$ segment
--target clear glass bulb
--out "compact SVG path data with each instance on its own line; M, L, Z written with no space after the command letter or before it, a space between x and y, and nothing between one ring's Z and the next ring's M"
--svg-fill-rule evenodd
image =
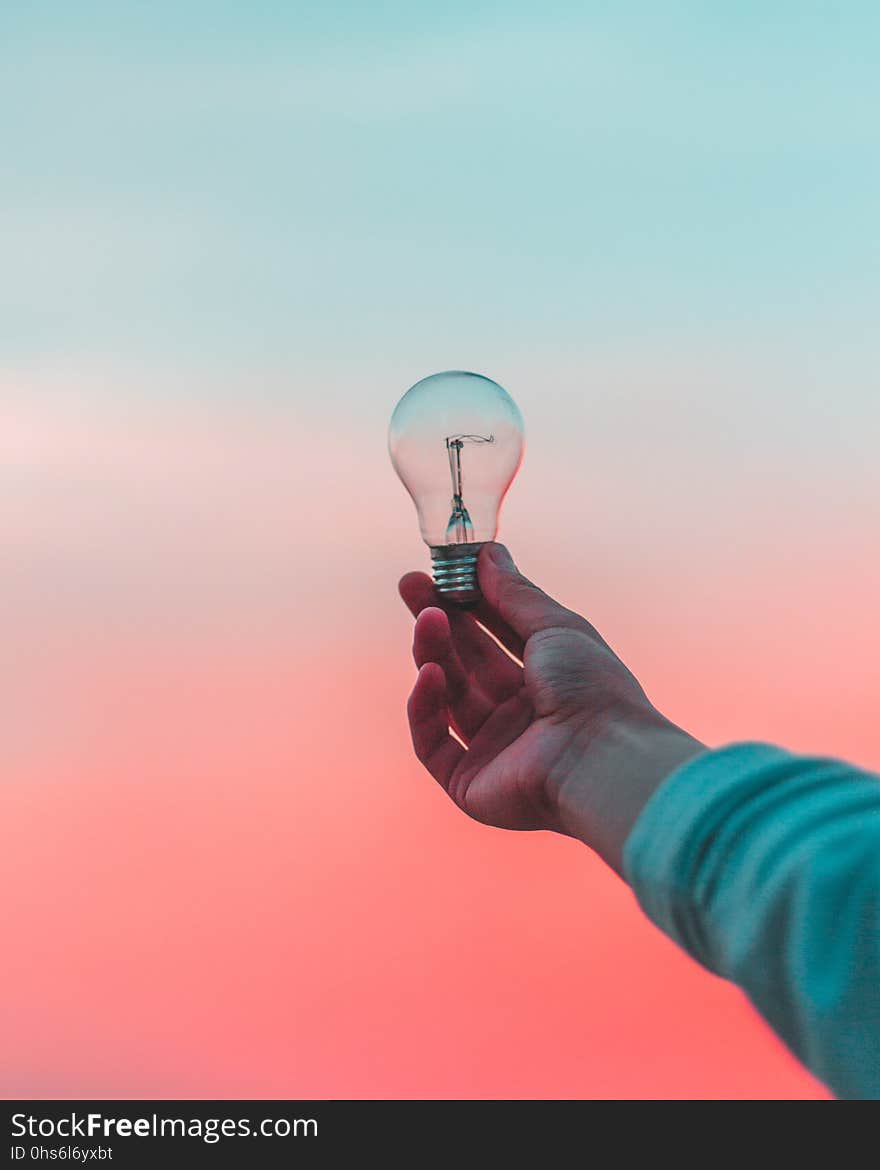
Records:
M464 605L480 597L475 565L481 544L496 538L500 505L522 461L524 438L523 419L517 406L502 386L479 374L450 370L427 377L410 388L396 406L389 426L389 448L392 464L416 505L422 538L431 550L435 585L450 600Z

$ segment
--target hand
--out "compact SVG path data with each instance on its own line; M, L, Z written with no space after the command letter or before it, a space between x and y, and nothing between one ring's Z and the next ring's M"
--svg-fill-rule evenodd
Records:
M407 707L415 753L459 807L478 821L508 829L550 829L584 839L620 872L624 839L651 792L672 769L703 747L666 720L652 707L637 680L586 620L555 601L519 573L504 546L488 542L481 551L477 567L483 596L474 611L445 608L430 579L423 573L408 573L400 582L400 594L416 618L413 651L419 674Z

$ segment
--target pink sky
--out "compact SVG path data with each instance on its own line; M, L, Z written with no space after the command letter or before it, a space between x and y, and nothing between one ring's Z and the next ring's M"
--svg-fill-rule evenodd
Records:
M3 409L3 457L12 482L2 506L6 553L4 710L3 929L10 957L5 975L3 1093L40 1096L814 1096L822 1092L781 1048L736 991L701 971L644 921L627 889L582 847L560 839L487 830L460 817L410 755L403 709L411 678L409 619L394 593L399 572L426 564L409 502L387 464L382 438L360 424L320 429L283 407L240 410L121 402L81 393L52 401L10 394ZM565 463L535 441L508 503L503 532L527 572L599 625L670 714L711 742L758 736L880 763L880 738L868 707L880 648L872 613L879 569L857 506L816 540L805 512L777 531L777 512L793 490L779 464L777 496L760 462L741 494L717 491L714 513L689 496L680 469L659 485L648 517L631 477L585 507L609 462ZM668 520L676 497L694 537Z

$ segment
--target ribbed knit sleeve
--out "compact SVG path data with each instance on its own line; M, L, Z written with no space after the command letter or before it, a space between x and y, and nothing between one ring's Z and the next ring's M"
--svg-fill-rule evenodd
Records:
M641 905L653 922L707 968L739 985L796 1055L841 1098L880 1098L880 778L834 759L798 756L767 744L745 743L703 753L674 772L650 799L626 841L623 868Z

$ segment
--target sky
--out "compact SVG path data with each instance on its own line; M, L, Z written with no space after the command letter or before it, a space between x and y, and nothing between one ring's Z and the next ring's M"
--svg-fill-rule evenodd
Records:
M0 11L0 664L3 927L14 960L5 974L3 1092L28 1096L817 1096L823 1092L776 1043L737 992L700 971L645 922L624 886L574 842L490 831L458 817L410 754L403 708L411 682L410 620L395 595L399 574L428 564L412 507L387 461L386 424L407 386L437 369L471 368L504 384L526 417L526 460L504 510L501 534L529 576L596 624L670 716L710 744L758 737L880 768L877 696L880 482L877 460L880 158L875 4L525 4L11 3Z

